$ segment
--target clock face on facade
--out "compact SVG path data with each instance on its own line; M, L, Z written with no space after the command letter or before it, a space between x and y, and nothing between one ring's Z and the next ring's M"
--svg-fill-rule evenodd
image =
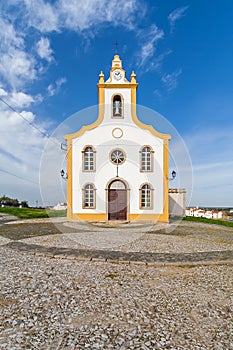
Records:
M122 71L117 69L118 70L114 70L113 75L114 79L116 80L120 80L123 76L123 75Z

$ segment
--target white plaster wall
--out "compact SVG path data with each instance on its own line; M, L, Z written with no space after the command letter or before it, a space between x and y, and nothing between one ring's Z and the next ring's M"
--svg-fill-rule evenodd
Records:
M186 205L185 200L186 195L185 192L181 191L183 192L171 193L169 193L169 215L172 216L184 216L185 214L185 209Z
M119 165L119 177L125 180L128 184L130 189L129 193L130 199L130 213L154 213L158 214L163 212L163 140L156 137L147 130L141 129L133 123L130 119L128 123L121 119L121 125L111 118L110 122L105 121L95 129L86 132L78 138L73 140L72 149L72 171L73 187L72 191L73 199L73 213L105 213L107 209L106 192L106 186L109 180L116 177L116 166L110 162L109 157L110 152L116 148L122 149L126 154L126 160L123 165ZM152 210L139 210L139 188L144 182L148 182L154 187L154 201ZM151 173L141 173L139 165L140 159L139 151L143 145L150 145L154 151L154 171ZM95 147L96 153L96 172L82 172L82 151L85 145L91 145ZM82 209L82 187L89 182L94 183L96 187L96 209ZM121 139L115 139L112 134L113 128L119 127L123 130L123 135Z

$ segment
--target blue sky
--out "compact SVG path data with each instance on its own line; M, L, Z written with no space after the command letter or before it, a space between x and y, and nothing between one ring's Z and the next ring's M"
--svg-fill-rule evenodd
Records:
M0 166L1 176L0 195L5 194L27 200L34 206L37 199L41 203L39 188L39 175L40 159L47 141L45 134L51 135L58 126L72 114L97 103L97 90L98 74L102 69L107 77L115 50L114 42L118 41L119 52L128 77L133 69L136 73L139 84L138 93L138 103L159 112L174 126L186 143L193 165L193 191L190 205L211 206L232 206L233 188L233 71L232 67L233 57L233 2L216 0L165 1L123 0L102 1L86 0L59 0L55 1L33 0L8 0L0 4L0 97L43 133L39 132L0 100ZM94 116L79 121L80 126L94 120ZM140 116L145 122L153 125L156 121ZM56 200L51 197L51 204Z

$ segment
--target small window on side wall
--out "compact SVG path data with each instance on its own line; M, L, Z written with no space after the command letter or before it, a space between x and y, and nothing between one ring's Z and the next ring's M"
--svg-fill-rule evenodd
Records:
M83 188L83 208L86 209L90 208L94 209L95 208L96 196L96 190L94 185L90 183L88 184L86 184Z
M114 118L119 118L123 117L123 104L122 97L119 95L114 95L113 100L112 110L112 114Z
M153 149L149 146L143 146L140 151L140 171L143 172L152 172L153 170L153 153L154 153Z
M95 154L96 152L92 146L87 146L83 149L82 154L83 152L83 171L95 171Z
M153 190L151 185L149 184L144 184L140 187L139 192L140 190L140 209L152 209L153 207L153 197L152 199L153 194Z

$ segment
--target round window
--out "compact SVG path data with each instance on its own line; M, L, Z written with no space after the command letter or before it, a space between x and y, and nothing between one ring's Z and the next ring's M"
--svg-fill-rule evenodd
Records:
M113 151L112 150L110 157L110 159L113 164L118 164L116 165L122 164L125 160L125 155L123 151L118 149L117 149Z

